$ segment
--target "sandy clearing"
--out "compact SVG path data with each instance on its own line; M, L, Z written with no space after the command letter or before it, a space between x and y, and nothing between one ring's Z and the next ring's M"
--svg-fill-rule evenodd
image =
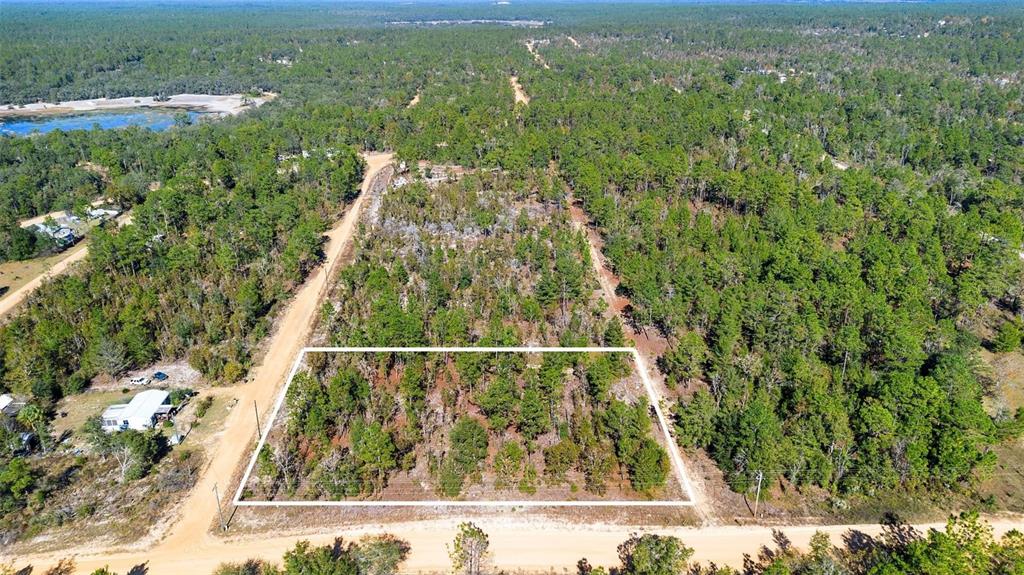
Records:
M575 38L571 36L567 36L568 41L573 44L574 47L579 48L580 48L580 44L579 43Z
M530 98L519 83L518 76L513 75L508 79L514 91L515 95L515 103L520 104L529 105Z
M217 518L217 506L213 489L219 489L222 501L229 501L228 487L236 470L248 455L248 447L256 438L255 413L249 407L256 403L262 413L267 413L287 374L309 336L334 269L351 243L368 190L379 171L392 162L392 154L372 153L363 155L368 165L362 186L362 192L349 208L338 225L328 231L324 262L306 280L276 322L276 329L266 347L267 352L259 366L254 369L250 382L237 388L237 407L228 415L219 441L208 453L208 461L199 479L180 507L186 512L172 524L163 540L152 548L120 553L95 548L79 549L77 554L90 556L79 561L79 571L85 573L108 564L121 573L149 558L158 569L150 570L151 574L192 572L203 573L201 565L220 563L222 554L230 558L233 547L215 536L209 531ZM62 556L71 556L73 551L35 558L40 562L53 561ZM189 566L188 570L181 568L183 560ZM256 543L255 548L263 548L263 543Z
M100 98L52 103L38 102L22 106L8 105L0 105L0 117L27 116L87 112L135 108L171 108L192 109L231 115L235 115L253 107L257 107L275 98L277 94L266 93L253 99L241 94L224 95L182 94L171 96L166 100L158 101L153 96L113 98Z
M850 165L847 163L839 160L833 156L826 153L821 155L821 161L829 160L836 169L843 171L849 169Z
M407 109L415 107L420 101L421 97L421 91L417 90L416 94L414 96L407 105Z

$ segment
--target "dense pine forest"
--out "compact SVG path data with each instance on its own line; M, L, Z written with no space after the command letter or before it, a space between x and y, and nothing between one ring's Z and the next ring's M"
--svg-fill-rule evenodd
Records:
M460 498L480 500L536 498L541 500L663 498L686 497L670 479L669 455L658 442L647 396L636 375L632 358L624 353L548 353L372 354L315 352L306 356L306 366L290 383L284 409L268 443L259 454L255 477L247 486L248 498L299 500L362 498L401 500Z
M0 389L24 396L41 416L20 424L47 436L56 400L159 360L184 360L214 385L244 381L278 310L320 257L321 235L355 196L363 169L357 151L393 150L412 172L431 166L457 166L469 173L430 186L417 176L386 194L360 234L353 265L338 271L316 335L327 345L598 345L624 341L621 329L665 341L656 365L670 386L678 442L692 455L709 455L733 492L752 493L758 483L815 499L815 512L843 512L850 504L891 494L946 498L974 507L1022 509L1018 477L1005 462L1023 459L1024 412L991 357L1019 361L1024 323L1024 77L1024 10L1013 3L827 6L443 6L310 5L298 15L280 6L57 6L10 3L0 19L0 105L97 97L275 92L275 100L243 115L153 132L133 129L0 137L0 260L29 258L39 252L16 222L106 196L133 213L133 224L94 230L86 263L47 284L0 325ZM62 485L52 468L0 441L0 508L12 533ZM623 326L604 315L584 236L567 223L572 200L585 210L628 305ZM464 18L544 21L544 26L420 25L417 21ZM517 104L509 77L515 75L530 99ZM359 493L380 488L360 474Z

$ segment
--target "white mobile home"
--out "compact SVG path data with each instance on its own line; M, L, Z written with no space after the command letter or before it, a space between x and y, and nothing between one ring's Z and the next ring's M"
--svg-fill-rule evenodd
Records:
M103 412L102 419L102 430L109 432L122 431L127 429L144 430L152 427L160 416L168 414L172 408L167 390L145 390L133 397L129 403L112 405Z

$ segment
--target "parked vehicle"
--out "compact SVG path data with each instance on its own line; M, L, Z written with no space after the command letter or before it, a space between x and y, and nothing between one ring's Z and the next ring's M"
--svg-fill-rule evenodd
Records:
M151 382L150 378L143 376L137 376L129 379L129 384L137 386L142 386L147 385Z
M153 380L158 382L162 382L168 379L170 377L162 371L158 371L153 374Z

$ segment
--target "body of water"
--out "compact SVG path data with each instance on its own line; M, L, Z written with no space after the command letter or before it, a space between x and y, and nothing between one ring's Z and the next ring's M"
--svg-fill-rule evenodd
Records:
M181 111L169 109L165 110L141 110L93 112L62 115L36 116L0 119L0 133L21 136L36 133L45 133L55 130L67 131L76 130L88 130L97 126L101 129L114 129L132 126L137 126L156 131L163 131L175 125L175 118ZM190 121L194 122L207 113L187 111Z

